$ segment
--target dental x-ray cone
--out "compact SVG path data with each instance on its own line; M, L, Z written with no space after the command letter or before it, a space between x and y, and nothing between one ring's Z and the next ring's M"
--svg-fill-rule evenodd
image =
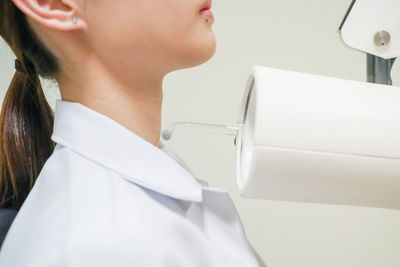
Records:
M306 202L400 209L400 87L395 87L319 76L258 66L254 66L246 87L238 123L243 126L238 132L236 144L237 148L237 183L239 194L244 197L287 201Z

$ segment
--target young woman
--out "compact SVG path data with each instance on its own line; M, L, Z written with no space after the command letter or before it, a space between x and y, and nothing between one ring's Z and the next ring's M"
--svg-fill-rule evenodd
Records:
M187 167L179 158L160 143L162 95L162 82L165 75L172 71L201 64L211 58L216 48L216 40L211 28L213 18L209 11L211 1L196 0L0 0L0 33L18 58L15 62L16 71L3 103L1 116L0 177L0 207L19 210L0 250L0 267L50 267L162 266L179 267L264 266L247 240L242 224L228 193L222 189L214 188L195 178ZM55 80L60 88L62 99L57 100L54 115L46 100L40 84L39 76Z

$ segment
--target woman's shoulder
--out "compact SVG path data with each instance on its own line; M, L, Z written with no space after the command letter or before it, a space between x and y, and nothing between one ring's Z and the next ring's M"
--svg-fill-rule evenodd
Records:
M124 234L129 230L132 234L151 233L158 233L169 228L174 229L179 223L184 225L188 223L182 208L182 201L159 193L134 182L123 174L110 169L87 158L66 147L59 147L52 155L45 164L32 193L27 200L26 206L32 210L39 209L47 211L49 217L61 213L68 217L64 227L70 227L70 234L77 237L86 235L90 238L89 234L99 235L98 233L113 235Z
M154 199L146 190L139 185L126 178L124 174L118 172L92 160L66 147L59 146L46 162L35 184L36 190L32 190L31 194L43 195L47 195L47 199L56 198L64 194L69 197L64 199L64 208L68 208L72 214L82 212L78 216L93 218L94 214L108 216L111 214L117 215L117 211L123 213L126 209L132 212L137 209L150 208L145 206Z
M69 200L79 199L82 203L83 207L85 202L90 203L94 198L99 197L99 201L110 194L113 194L116 189L126 189L125 185L126 181L123 179L124 175L113 170L67 147L57 145L54 151L45 163L40 173L34 186L38 188L37 190L41 190L41 194L51 194L53 198L62 191L70 195ZM137 189L134 185L129 189ZM36 191L32 190L33 195ZM78 204L76 203L68 203L71 204Z
M201 233L178 212L180 208L176 201L170 198L154 194L136 184L124 179L123 175L112 172L81 156L70 149L61 147L56 149L46 162L33 189L23 205L12 226L4 244L4 252L6 257L16 251L24 251L26 259L39 255L45 258L62 253L70 253L70 257L79 257L82 263L87 254L87 260L94 260L89 253L95 253L98 257L102 253L109 253L110 257L102 257L106 260L118 258L119 253L129 253L122 248L130 248L131 254L136 252L137 258L143 253L149 253L149 249L159 249L164 252L168 246L167 242L174 242L176 246L184 248L188 237L193 236L202 239Z

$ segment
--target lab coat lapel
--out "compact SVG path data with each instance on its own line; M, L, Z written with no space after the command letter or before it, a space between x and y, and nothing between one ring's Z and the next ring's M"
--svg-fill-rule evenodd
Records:
M119 173L125 178L138 185L171 197L187 201L202 202L202 186L193 176L189 171L169 156L161 149L148 142L112 119L80 103L61 100L56 100L54 127L51 139L55 142L71 149L85 157L114 171Z

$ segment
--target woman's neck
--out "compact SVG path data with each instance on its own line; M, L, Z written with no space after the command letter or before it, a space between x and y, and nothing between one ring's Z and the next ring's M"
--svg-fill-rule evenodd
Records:
M57 79L61 90L62 100L78 102L92 109L109 117L147 141L152 144L158 147L159 143L161 127L161 113L163 96L162 85L163 75L149 77L144 73L133 70L128 78L116 77L107 72L104 68L100 68L98 63L89 65L87 62L86 67L81 65L86 71L81 71L68 76L68 79ZM80 73L84 74L82 77Z

